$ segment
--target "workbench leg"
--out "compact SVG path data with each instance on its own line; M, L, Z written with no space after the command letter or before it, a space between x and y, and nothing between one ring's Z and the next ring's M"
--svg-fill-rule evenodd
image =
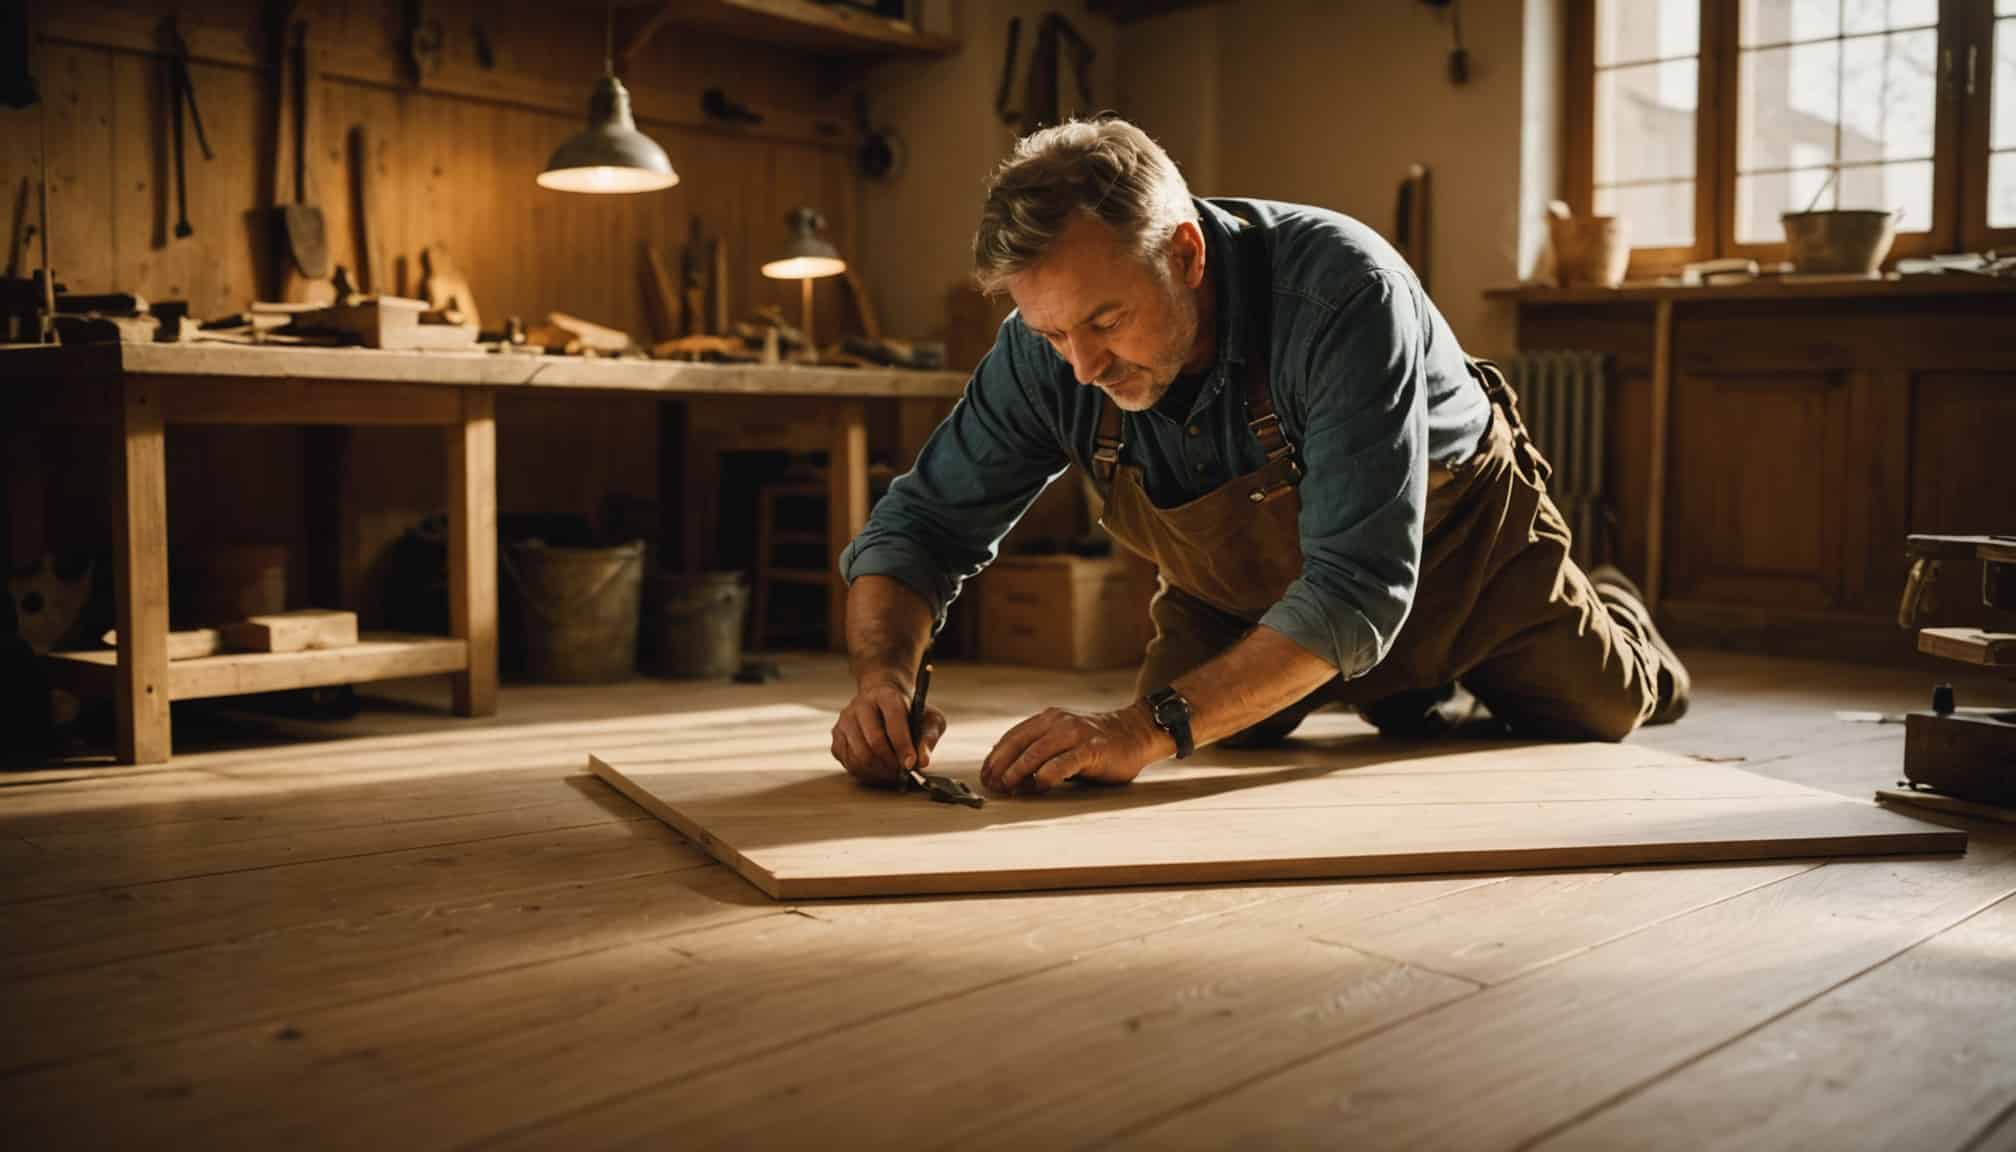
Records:
M1663 558L1673 355L1671 344L1673 303L1669 298L1655 302L1655 318L1649 453L1649 473L1645 570L1642 585L1647 609L1656 611L1663 593Z
M168 638L169 625L164 442L164 427L155 386L143 377L126 376L121 387L118 518L115 536L114 601L118 645L115 702L117 754L121 763L144 764L165 762L171 755Z
M711 568L719 536L719 479L722 455L718 448L721 433L711 425L703 408L708 398L700 397L687 400L681 457L683 499L682 565L685 572L696 575Z
M498 679L497 607L497 536L494 398L487 390L471 389L462 398L462 423L448 427L449 559L451 631L467 643L467 669L452 676L454 711L463 716L485 716L495 714Z
M846 651L845 611L848 590L837 571L839 553L865 527L869 509L869 469L865 405L859 400L837 402L833 415L832 436L828 462L828 563L834 566L829 587L829 647L837 651Z

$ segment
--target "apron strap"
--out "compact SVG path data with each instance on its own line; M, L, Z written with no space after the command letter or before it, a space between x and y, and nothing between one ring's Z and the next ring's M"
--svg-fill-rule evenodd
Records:
M1268 464L1287 458L1296 476L1301 474L1294 447L1288 440L1271 396L1269 362L1273 292L1272 255L1263 230L1248 223L1241 229L1240 239L1246 243L1246 302L1249 309L1244 387L1248 427L1257 440Z
M1248 353L1244 367L1245 403L1249 429L1259 442L1268 465L1287 457L1294 475L1300 476L1300 464L1294 461L1295 449L1288 441L1271 398L1268 347L1271 337L1272 290L1272 256L1263 231L1249 222L1240 219L1238 239L1246 245L1247 282L1245 287L1250 314L1248 328ZM1124 446L1122 414L1118 406L1102 394L1100 422L1094 437L1091 460L1093 479L1100 492L1111 486Z
M1117 470L1120 453L1124 447L1120 408L1102 393L1100 422L1095 437L1091 461L1094 481L1102 492L1110 486Z

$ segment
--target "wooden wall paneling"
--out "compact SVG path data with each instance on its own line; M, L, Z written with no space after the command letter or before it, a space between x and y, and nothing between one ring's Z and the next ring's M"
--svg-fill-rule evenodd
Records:
M1919 533L2016 533L2016 468L2011 465L2008 429L2016 426L2016 371L1966 373L1929 372L1914 378L1915 418L1911 432L1911 482L1908 531Z
M113 239L107 224L114 216L114 178L118 157L112 132L114 93L112 59L103 53L52 45L48 49L41 80L48 118L50 257L58 281L72 291L112 291L119 283ZM32 156L40 141L33 133L25 139ZM39 243L33 257L39 259Z
M1849 379L1843 490L1840 495L1843 511L1840 551L1840 604L1846 609L1878 616L1895 612L1907 572L1903 549L1908 524L1913 383L1908 372L1855 372Z

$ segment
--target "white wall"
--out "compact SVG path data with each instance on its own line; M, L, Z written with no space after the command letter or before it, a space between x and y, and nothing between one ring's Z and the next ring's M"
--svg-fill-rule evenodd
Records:
M1517 281L1521 266L1522 164L1541 162L1522 150L1527 5L1516 0L1466 0L1461 10L1471 78L1460 88L1446 79L1451 32L1447 11L1399 0L1234 0L1127 28L1123 33L1123 108L1140 108L1182 147L1215 148L1216 158L1191 162L1210 182L1199 191L1309 202L1349 213L1391 236L1397 185L1413 162L1428 165L1432 178L1431 279L1432 294L1469 351L1503 356L1514 344L1510 310L1483 300L1484 289ZM1175 122L1186 116L1209 117L1215 103L1215 127L1185 129ZM1192 80L1202 72L1215 100L1199 103Z
M863 184L858 244L884 328L890 335L923 337L943 327L946 288L971 279L971 238L978 220L985 178L1014 142L1016 130L998 120L994 107L1011 16L1022 18L1019 58L1025 68L1044 12L1057 9L1095 46L1091 108L1075 109L1068 62L1060 61L1065 114L1088 114L1116 105L1118 46L1112 22L1086 13L1083 0L1047 3L1037 0L929 0L919 18L924 30L959 37L962 49L949 57L924 61L893 61L880 65L870 82L871 112L879 125L898 131L909 155L905 169L889 181ZM1021 107L1022 83L1018 70L1010 107Z
M1199 194L1256 196L1318 203L1356 216L1391 236L1397 185L1412 163L1425 163L1433 174L1430 288L1469 352L1502 357L1515 349L1511 308L1483 300L1484 289L1514 283L1532 267L1558 168L1559 0L1462 0L1463 33L1471 64L1468 84L1448 82L1449 13L1412 0L1228 0L1122 26L1085 14L1083 0L931 0L922 16L925 28L961 37L962 51L941 61L884 63L871 82L875 116L905 136L910 163L899 179L863 187L859 238L871 288L891 334L926 335L942 325L945 289L968 276L969 246L985 176L1014 140L992 110L1010 15L1022 16L1025 57L1044 11L1061 10L1097 47L1092 108L1115 108L1163 142Z

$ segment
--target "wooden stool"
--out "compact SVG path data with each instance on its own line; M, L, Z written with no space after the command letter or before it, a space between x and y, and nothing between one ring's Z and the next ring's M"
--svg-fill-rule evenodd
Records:
M780 530L777 526L777 510L780 500L791 498L816 499L823 507L826 490L824 480L799 482L778 482L765 484L758 491L754 565L746 644L753 649L762 649L769 636L769 598L772 584L781 583L826 587L837 576L826 567L816 568L779 567L774 559L778 543L825 545L828 534L824 531Z
M847 541L829 539L827 530L779 528L777 510L780 502L791 499L806 500L817 507L816 520L824 522L829 489L826 472L822 467L807 479L782 480L763 484L757 493L757 517L750 605L745 644L752 649L762 649L770 634L769 603L772 584L791 584L827 588L838 582L837 557ZM824 545L825 565L816 568L780 566L775 559L778 544ZM871 503L885 491L893 475L891 468L878 464L869 469Z

